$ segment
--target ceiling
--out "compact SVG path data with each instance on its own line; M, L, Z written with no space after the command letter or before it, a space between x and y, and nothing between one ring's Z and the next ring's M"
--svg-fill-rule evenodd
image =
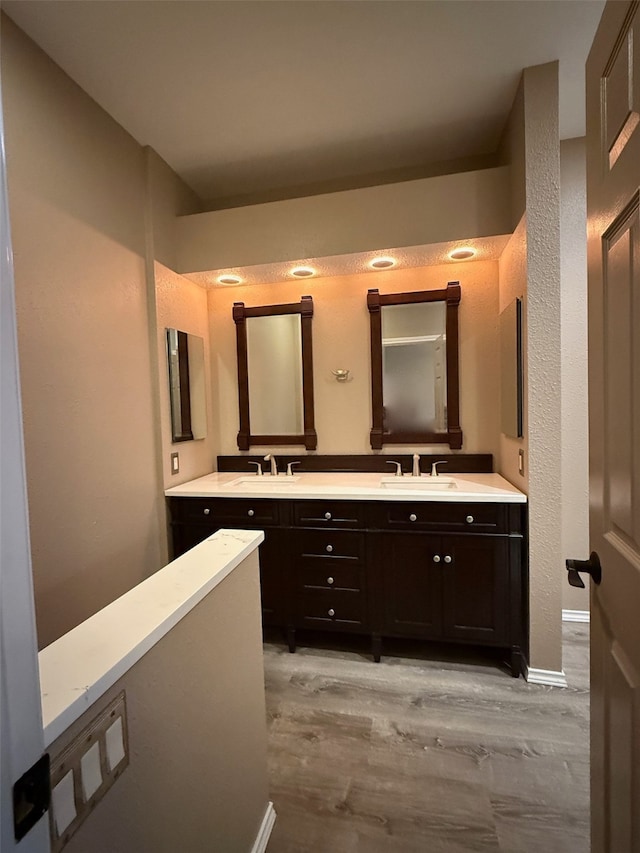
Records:
M524 67L560 59L561 137L584 135L584 64L604 3L600 0L291 0L3 0L1 8L142 145L151 145L211 208L432 174L445 161L482 157L494 153Z

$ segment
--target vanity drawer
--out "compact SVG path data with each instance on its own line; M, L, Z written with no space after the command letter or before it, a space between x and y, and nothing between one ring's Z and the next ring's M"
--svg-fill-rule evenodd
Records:
M293 525L299 527L364 528L366 524L365 507L361 504L349 501L340 501L324 500L320 501L310 500L308 501L298 501L293 503Z
M422 502L391 502L377 505L377 524L380 529L389 529L449 531L459 531L495 533L507 532L508 525L505 505L482 503L466 503L426 501Z
M296 558L309 556L337 560L341 558L353 558L360 560L364 558L365 548L365 534L356 532L335 530L319 531L306 531L294 531L294 551Z
M364 588L364 580L362 576L362 568L356 563L345 561L330 563L321 557L315 558L311 557L306 559L303 564L296 566L295 583L300 589L309 590L339 590L359 591Z
M259 499L248 499L232 498L228 499L212 498L170 498L171 511L174 517L186 521L197 521L205 523L210 523L217 527L221 527L227 524L236 527L245 524L252 526L264 526L275 525L279 523L278 501Z
M317 589L319 590L306 590L300 593L298 599L298 622L301 627L316 628L322 627L324 629L334 626L336 630L360 630L366 625L366 601L364 595L357 591Z

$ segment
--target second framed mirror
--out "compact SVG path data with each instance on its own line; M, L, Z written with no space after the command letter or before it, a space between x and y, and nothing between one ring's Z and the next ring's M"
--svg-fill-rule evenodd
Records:
M447 444L454 450L462 447L462 434L459 421L458 313L461 291L459 282L449 282L444 289L390 294L380 294L377 289L368 291L367 303L370 314L371 334L372 426L370 437L372 449L381 449L384 444Z
M314 424L312 337L313 300L311 296L303 296L299 303L252 307L246 307L243 302L233 303L233 318L236 324L240 429L237 438L238 448L244 451L255 445L304 445L307 450L317 449L317 437Z

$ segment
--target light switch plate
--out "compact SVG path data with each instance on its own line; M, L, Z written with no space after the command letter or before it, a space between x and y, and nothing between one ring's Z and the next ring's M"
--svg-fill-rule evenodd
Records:
M179 473L179 453L174 451L171 455L171 474L175 474Z
M61 753L51 759L51 783L53 807L50 812L51 853L59 853L128 765L129 759L125 693L121 693L108 705L76 736Z
M518 455L518 468L520 476L524 476L524 450L519 448Z

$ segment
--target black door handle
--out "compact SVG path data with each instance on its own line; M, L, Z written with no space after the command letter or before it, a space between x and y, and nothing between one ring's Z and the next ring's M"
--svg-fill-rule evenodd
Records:
M602 569L598 554L592 551L588 560L584 560L566 559L566 566L568 573L568 581L570 585L580 588L585 588L585 585L578 572L586 572L590 574L595 584L600 584L602 576Z

